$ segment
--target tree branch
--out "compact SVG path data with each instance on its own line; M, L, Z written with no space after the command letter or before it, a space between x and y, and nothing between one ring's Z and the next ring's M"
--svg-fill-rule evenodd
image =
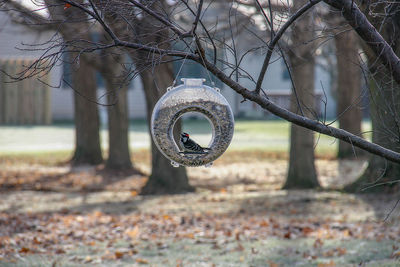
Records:
M341 129L338 129L296 114L280 107L268 99L262 97L258 94L245 88L228 77L221 71L209 62L207 60L205 63L208 70L218 77L219 79L245 98L256 103L273 114L297 125L326 135L334 137L374 154L382 157L394 162L400 163L400 154L391 150L370 142L362 138Z
M188 32L185 33L180 30L173 24L169 21L158 14L144 5L139 2L135 0L129 0L129 2L148 14L161 22L166 26L167 26L174 32L179 36L182 38L185 37L192 37L192 33Z
M302 15L316 4L322 1L320 0L310 0L309 2L293 14L289 19L279 30L271 41L268 46L268 51L263 63L257 82L255 90L255 94L259 94L261 89L262 83L264 79L272 54L276 45L284 33L295 20L296 20Z
M323 0L328 4L333 7L341 10L343 16L359 35L374 52L377 58L379 58L382 63L387 69L390 73L393 79L400 85L400 59L395 53L390 45L388 44L377 30L369 21L354 2L353 0Z
M203 1L204 0L200 0L197 12L195 19L194 23L193 21L193 26L191 32L193 34L195 34L196 29L199 22L200 16L202 11Z
M5 2L4 0L5 5L10 7L9 11L14 11L23 14L23 16L18 18L21 18L27 25L28 26L35 26L39 25L41 28L46 27L47 30L55 30L57 25L48 21L48 20L30 9L27 8L21 4L15 1L10 0L6 0ZM21 21L17 21L18 23L22 23ZM30 20L31 22L28 21ZM33 22L34 24L31 23Z

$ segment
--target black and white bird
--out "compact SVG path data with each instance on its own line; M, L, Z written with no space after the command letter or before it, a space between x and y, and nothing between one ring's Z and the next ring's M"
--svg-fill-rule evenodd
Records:
M189 138L189 134L184 132L181 135L180 141L186 152L201 152L199 153L205 152L206 149L197 144L196 142Z

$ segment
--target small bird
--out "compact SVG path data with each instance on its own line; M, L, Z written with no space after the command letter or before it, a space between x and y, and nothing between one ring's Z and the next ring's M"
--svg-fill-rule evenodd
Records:
M189 134L184 132L184 133L181 134L181 138L180 139L181 143L187 152L204 152L205 148L202 147L196 143L196 142L189 138Z

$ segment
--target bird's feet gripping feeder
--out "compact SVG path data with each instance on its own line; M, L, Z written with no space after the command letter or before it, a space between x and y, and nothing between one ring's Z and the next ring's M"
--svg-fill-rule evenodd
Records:
M203 84L204 79L187 79L183 78L183 84L169 89L159 100L156 104L153 111L151 121L151 131L154 142L163 155L171 160L171 164L176 168L180 165L187 166L210 166L217 158L223 154L228 147L233 137L234 125L234 116L227 100L220 94L219 89L210 87ZM178 146L174 139L173 132L174 126L180 117L189 112L197 112L202 114L210 121L212 128L212 138L209 146L201 151L185 151L186 148Z

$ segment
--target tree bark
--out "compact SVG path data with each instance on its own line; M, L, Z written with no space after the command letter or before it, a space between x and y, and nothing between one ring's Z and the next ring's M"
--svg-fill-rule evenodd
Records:
M370 95L370 102L372 129L372 141L384 147L389 148L396 152L400 152L399 140L400 138L400 105L400 85L394 81L394 78L384 65L380 62L372 49L365 44L363 47L368 59L368 65L370 76L368 87ZM400 164L391 162L374 155L370 155L369 164L365 172L354 182L346 186L344 190L350 192L358 192L364 188L370 187L369 191L393 191L399 188L398 181L400 174ZM371 17L371 13L367 14L369 20L377 28L396 54L400 56L400 3L393 3L386 7L383 5L376 5L374 12L380 12L385 15L384 11L389 11L390 15L385 18L378 16ZM379 10L379 8L387 8L387 10ZM383 18L386 23L382 23ZM364 6L363 10L367 10Z
M394 83L388 78L386 69L381 65L378 71L374 68L370 69L374 74L370 81L369 87L370 95L370 101L372 129L372 142L376 143L384 147L388 147L397 152L400 152L399 142L400 130L399 106L400 100L400 86ZM384 183L383 185L370 188L368 191L390 191L397 190L399 187L397 182L400 176L400 164L391 162L383 158L374 155L370 155L367 169L356 181L346 186L344 190L348 192L357 192L376 183L377 184Z
M79 65L77 64L72 65L71 75L72 77L72 84L75 92L74 95L74 110L75 132L75 149L74 154L71 160L72 164L89 164L93 165L100 164L103 160L100 146L99 125L99 117L97 104L88 100L97 100L96 88L97 89L94 69L84 60L82 60Z
M339 128L343 129L355 135L361 136L362 111L359 105L361 101L361 71L359 63L358 44L358 38L354 30L341 33L335 33L335 39L337 64L338 82L337 113L339 124ZM339 139L338 159L347 159L356 157L362 154L361 150Z
M132 164L130 155L129 140L129 120L128 111L127 92L128 88L124 81L124 71L121 62L121 55L116 55L106 54L103 58L105 62L101 71L103 77L105 81L108 104L111 105L107 107L108 115L109 148L108 158L106 164L106 169L127 170L132 169Z
M92 102L98 98L96 93L97 87L95 76L95 70L84 58L80 58L78 52L69 52L69 62L63 64L71 63L71 70L72 86L74 90L74 110L75 132L75 149L74 154L71 160L71 164L98 164L103 161L101 151L99 131L99 117L97 104ZM74 8L64 9L63 2L56 0L44 0L47 6L51 17L55 22L59 22L60 26L57 28L66 43L70 42L72 43L76 40L91 40L88 30L88 22L86 19L86 14L82 11ZM70 49L76 51L75 45L71 44L66 46L65 53Z
M298 99L301 104L303 114L308 117L312 116L311 111L315 109L314 84L314 75L315 63L313 54L313 48L304 44L313 38L313 29L309 26L313 23L311 13L306 13L293 26L291 39L292 43L290 48L289 57L293 80ZM290 155L287 179L284 186L285 189L302 188L314 188L319 187L314 161L314 136L313 132L291 123ZM296 99L296 95L292 92L291 99L291 110L297 114L301 113L300 108ZM301 7L306 1L293 1L295 11Z
M123 86L119 89L115 86L110 88L115 92L108 94L108 102L113 104L108 107L108 120L109 142L109 152L106 164L106 168L111 169L132 169L132 164L130 156L129 139L129 124L127 100L127 86ZM106 84L110 82L107 80ZM109 88L110 84L106 87Z
M164 156L158 149L152 140L151 144L152 158L152 172L146 184L142 189L141 194L147 195L150 194L175 194L195 191L193 187L189 185L188 179L185 168L181 166L176 168L171 165L171 161ZM166 92L166 88L172 84L173 80L173 73L171 64L163 64L154 67L152 70L147 69L141 73L142 80L145 92L147 108L148 123L150 124L151 115L154 107L159 98Z
M172 59L167 56L161 56L156 54L156 50L152 51L126 49L134 63L136 68L140 70L146 101L147 116L148 124L150 125L151 114L156 103L159 99L166 91L167 87L172 85L174 76L171 62L166 63ZM146 184L141 190L141 194L145 195L154 194L172 194L190 192L195 190L189 183L185 167L174 168L168 159L163 156L152 140L151 142L152 163L151 161L151 174ZM169 49L170 45L171 37L167 28L153 17L147 13L143 12L140 20L135 19L132 23L134 26L134 31L124 26L126 22L119 20L119 16L110 13L109 19L113 22L112 26L116 31L120 39L131 38L145 44L157 46L160 49ZM162 13L167 12L169 6L163 1L155 1L145 5L153 11Z

